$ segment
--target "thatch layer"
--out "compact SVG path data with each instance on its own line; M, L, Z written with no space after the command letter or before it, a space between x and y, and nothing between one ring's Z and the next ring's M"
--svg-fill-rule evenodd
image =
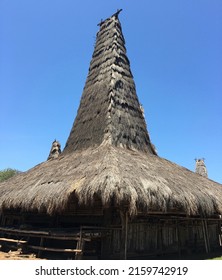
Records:
M140 211L147 214L150 210L165 213L169 211L183 212L189 215L194 214L209 215L222 213L222 185L210 180L157 156L151 144L143 114L136 93L135 86L130 69L130 65L127 56L120 24L117 14L101 23L92 60L77 116L64 150L58 157L45 162L0 184L0 209L7 209L11 208L31 211L36 210L54 214L65 211L69 208L70 203L77 203L85 205L94 205L100 200L103 207L115 206L128 208L129 212L133 215Z
M97 35L96 43L87 78L76 119L65 147L64 153L69 153L78 150L100 145L103 142L108 142L115 146L125 147L155 154L155 152L151 144L143 114L141 110L137 95L133 78L130 68L130 64L126 54L125 41L122 32L121 25L116 14L100 24L100 29Z
M104 207L108 207L111 203L121 208L123 205L128 207L129 212L133 215L140 211L146 213L150 211L159 211L164 213L175 210L191 214L201 214L210 215L214 213L222 213L222 185L201 176L162 158L137 151L128 150L105 145L101 145L100 147L77 152L64 156L60 155L57 159L47 161L37 166L25 173L22 173L7 181L0 184L0 207L7 208L21 208L25 210L41 210L46 211L50 214L58 212L62 212L68 207L71 198L76 197L79 203L93 206L96 200L100 199Z

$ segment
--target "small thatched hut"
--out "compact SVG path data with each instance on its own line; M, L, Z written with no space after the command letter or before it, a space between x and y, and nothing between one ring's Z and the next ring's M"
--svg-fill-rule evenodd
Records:
M126 54L125 42L118 16L120 11L99 24L100 29L97 35L95 47L77 115L65 147L60 154L60 144L54 143L48 160L23 173L21 173L5 182L0 184L1 243L12 243L22 239L28 249L65 254L76 254L76 257L110 259L129 258L140 258L171 253L182 254L201 251L209 252L220 248L222 201L222 185L158 156L148 134L144 117L136 92L129 61Z

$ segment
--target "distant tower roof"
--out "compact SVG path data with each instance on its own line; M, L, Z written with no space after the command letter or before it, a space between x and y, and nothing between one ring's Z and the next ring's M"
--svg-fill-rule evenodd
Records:
M136 92L135 86L130 68L130 63L126 54L125 42L120 22L118 16L121 10L119 10L113 15L99 24L100 29L97 34L95 47L90 65L88 74L77 115L69 136L64 149L64 153L69 153L78 150L86 149L90 147L98 146L102 144L142 151L146 153L156 154L152 144L147 130L145 121Z
M47 160L57 158L61 153L61 147L60 143L56 140L54 140L52 144L52 146Z
M205 177L208 177L207 169L205 165L204 158L200 159L195 159L196 163L196 167L195 172Z

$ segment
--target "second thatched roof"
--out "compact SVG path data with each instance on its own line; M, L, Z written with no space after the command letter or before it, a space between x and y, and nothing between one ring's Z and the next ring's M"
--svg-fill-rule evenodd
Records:
M24 173L21 173L0 185L0 206L4 208L20 208L24 210L32 210L45 211L50 214L53 214L65 211L69 204L71 198L75 196L80 204L89 205L94 205L95 198L101 200L103 207L108 207L112 202L115 206L119 207L128 205L128 210L132 215L140 211L146 213L152 211L156 211L164 213L168 211L174 211L183 212L187 214L202 214L209 215L217 213L222 213L222 185L212 181L162 158L137 151L128 150L111 146L102 145L96 148L84 150L54 159L43 163Z

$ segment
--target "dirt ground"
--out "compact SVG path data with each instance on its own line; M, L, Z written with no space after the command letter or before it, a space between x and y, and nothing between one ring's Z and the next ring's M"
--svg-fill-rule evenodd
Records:
M21 251L17 250L18 251L14 251L4 252L0 251L0 260L35 260L40 259L35 256L37 255L32 254L21 254Z

